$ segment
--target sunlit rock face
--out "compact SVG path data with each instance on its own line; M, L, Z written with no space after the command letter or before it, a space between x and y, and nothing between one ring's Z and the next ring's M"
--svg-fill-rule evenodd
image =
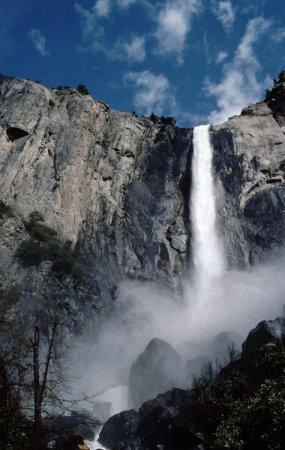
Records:
M16 281L27 296L36 295L44 289L49 296L62 295L74 300L74 306L82 304L97 311L108 310L112 304L118 283L125 278L157 281L171 287L178 288L182 275L187 267L189 234L188 230L189 162L191 151L191 131L177 128L173 125L155 124L149 119L112 110L105 103L93 100L89 95L82 95L75 89L48 89L30 81L1 77L0 84L0 200L13 207L14 215L0 220L0 269L3 276L3 290ZM62 281L51 275L49 262L45 261L37 266L24 268L15 253L21 241L29 238L23 222L35 210L41 213L46 225L57 231L58 238L75 249L77 260L83 275L80 283L67 275Z
M285 170L285 128L284 124L285 90L285 80L277 82L271 92L267 94L268 101L250 105L242 111L241 115L230 118L226 123L213 127L212 132L212 139L214 146L214 164L218 180L218 191L220 195L219 216L220 226L223 230L224 242L230 266L239 266L244 267L264 259L268 251L278 249L284 244L285 232L285 186L284 182Z
M158 282L179 291L182 279L192 262L189 198L191 189L192 130L178 128L168 123L155 123L147 118L112 110L104 103L81 94L75 89L49 89L30 81L0 77L0 200L12 207L14 215L0 218L0 251L1 291L6 291L12 285L20 285L22 298L30 299L39 296L68 298L77 312L82 312L82 321L78 320L76 326L80 333L80 323L92 312L107 312L112 306L118 284L124 279L136 279ZM240 116L235 116L223 124L210 128L213 151L214 177L216 185L218 227L223 238L227 262L230 267L245 267L265 257L268 251L278 248L283 244L285 235L285 207L284 174L285 168L284 83L281 79L267 96L267 101L245 108ZM50 261L43 261L36 266L25 267L15 255L20 242L29 238L24 222L34 210L41 212L46 225L57 231L57 238L75 249L75 257L82 274L80 281L67 274L62 279L53 275Z

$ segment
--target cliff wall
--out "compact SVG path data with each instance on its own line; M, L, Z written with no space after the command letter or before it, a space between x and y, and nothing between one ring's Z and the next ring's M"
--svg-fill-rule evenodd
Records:
M67 299L83 317L91 311L108 311L112 305L118 283L126 278L154 281L179 290L181 280L191 265L191 238L189 200L191 185L192 130L161 123L154 124L150 119L112 110L104 103L82 94L75 89L48 89L33 82L1 76L0 84L0 201L11 207L12 214L0 214L0 252L1 292L4 298L12 287L20 286L22 300L61 296ZM279 79L265 101L245 108L240 116L235 116L223 124L211 128L218 195L218 218L229 267L245 267L263 259L267 252L281 247L285 238L285 134L284 109L285 83ZM56 239L61 248L68 248L75 259L81 277L75 277L73 273L58 274L53 271L51 258L46 257L34 264L25 264L16 254L21 242L30 239L28 223L30 214L37 210L43 217L45 225L57 232Z

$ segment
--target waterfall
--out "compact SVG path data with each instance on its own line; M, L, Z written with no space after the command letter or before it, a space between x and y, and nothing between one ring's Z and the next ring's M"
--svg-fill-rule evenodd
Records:
M207 293L212 281L223 273L225 265L223 252L217 231L216 224L215 189L212 168L212 150L209 133L209 125L204 125L194 128L193 142L194 146L192 165L192 192L190 201L190 205L192 229L193 254L195 274L195 285L198 292L202 295Z

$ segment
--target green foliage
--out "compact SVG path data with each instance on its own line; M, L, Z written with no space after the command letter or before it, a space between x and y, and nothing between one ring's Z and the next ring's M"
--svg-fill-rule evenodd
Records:
M1 305L0 312L2 308L7 309L5 308L10 307L16 304L20 298L21 294L21 291L19 285L15 284L11 284L4 290L0 290L0 301Z
M27 230L32 238L42 242L47 242L54 238L56 236L57 232L51 228L45 225L38 222L34 222L30 221L31 222L25 222L25 226Z
M39 212L35 210L36 211L34 211L29 214L29 218L31 223L38 222L44 222L44 220L43 215Z
M25 266L37 266L44 260L52 262L52 271L59 277L70 274L79 282L81 278L81 271L76 267L74 255L69 245L63 245L56 237L56 231L42 223L44 219L42 215L36 211L29 215L29 221L24 223L27 230L31 238L21 242L16 252L16 256L22 261Z
M12 217L13 215L13 211L11 206L0 200L0 219L4 219L6 217Z
M89 92L86 86L82 84L79 84L76 89L77 89L80 94L85 95L89 95Z
M220 449L224 448L250 450L254 448L265 450L282 449L285 441L285 418L284 414L285 394L285 357L284 342L278 340L263 346L251 363L246 365L240 361L231 364L214 379L207 379L203 377L196 381L192 392L193 402L193 413L197 421L198 427L202 430L207 448L214 449Z

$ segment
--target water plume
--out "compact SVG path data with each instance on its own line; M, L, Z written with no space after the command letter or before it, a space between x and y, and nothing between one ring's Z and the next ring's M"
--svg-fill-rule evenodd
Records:
M194 128L193 137L193 144L194 148L193 152L192 169L192 188L190 202L190 206L192 230L193 242L192 242L194 265L194 277L199 301L206 300L207 293L213 280L223 274L225 267L224 256L221 243L218 234L216 224L215 188L212 170L212 149L209 132L209 125L203 125Z

